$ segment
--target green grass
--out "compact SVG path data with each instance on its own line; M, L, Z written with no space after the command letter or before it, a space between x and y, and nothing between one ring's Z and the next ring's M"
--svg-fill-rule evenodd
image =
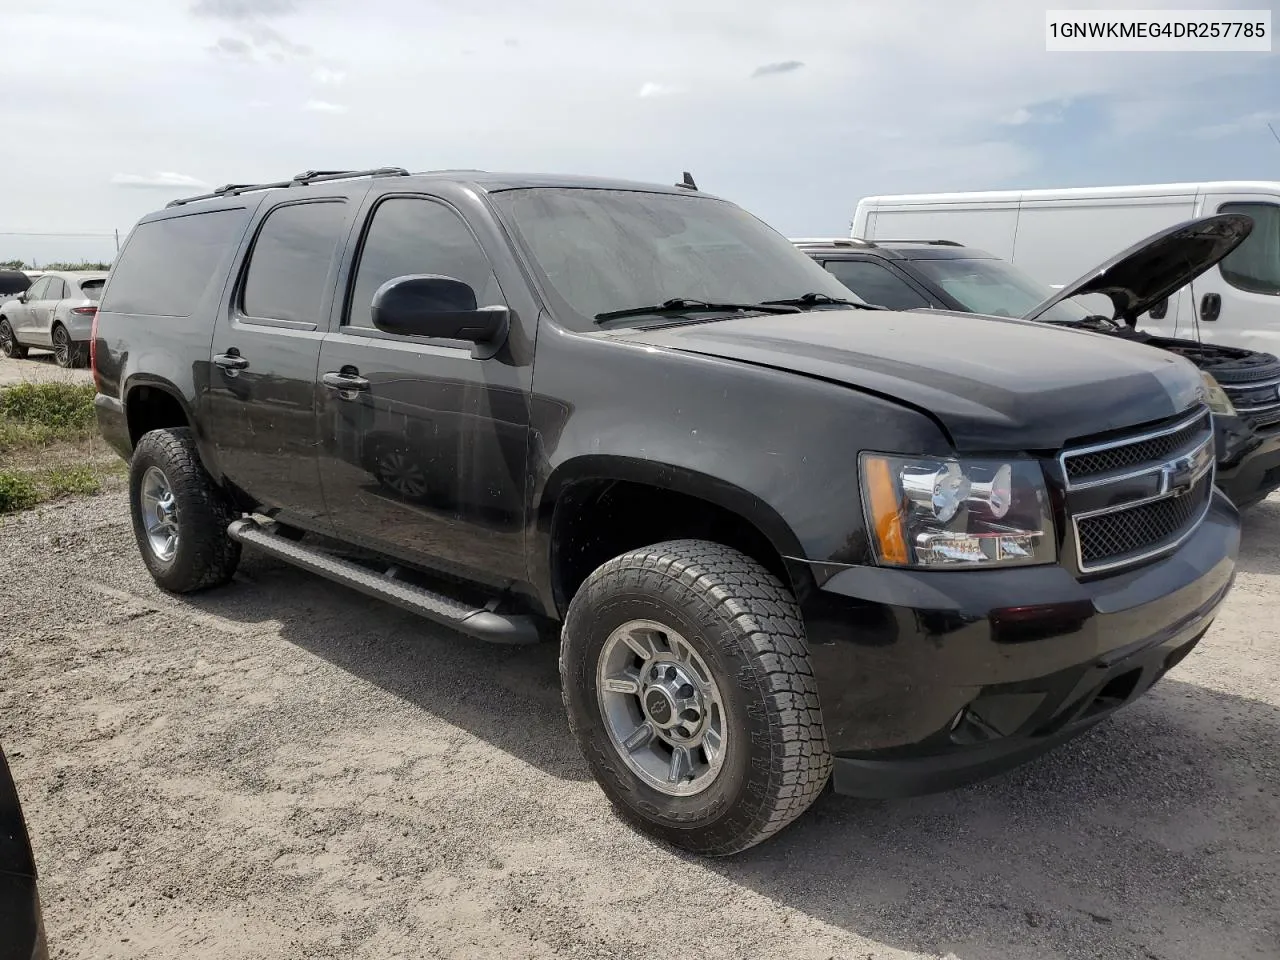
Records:
M67 383L23 383L0 390L0 452L38 449L53 443L83 441L90 437L94 430L93 386Z
M0 471L0 513L22 510L35 505L40 499L40 491L26 474L9 471Z
M93 403L95 388L89 384L57 383L21 383L0 391L0 416L7 420L32 427L43 427L55 432L82 431L92 426L94 419Z
M50 500L73 495L91 495L100 491L106 478L123 473L124 466L96 436L93 405L94 389L91 385L63 383L24 383L0 390L0 514L26 509Z

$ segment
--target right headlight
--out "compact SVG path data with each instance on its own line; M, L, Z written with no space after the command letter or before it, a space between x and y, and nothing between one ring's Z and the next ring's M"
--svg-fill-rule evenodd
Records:
M947 459L863 453L860 459L863 500L878 563L890 566L960 569L1055 563L1056 559L1055 533L1041 466L1028 460Z
M1207 372L1201 372L1206 391L1206 399L1212 413L1227 416L1236 416L1236 411L1230 399L1213 376Z

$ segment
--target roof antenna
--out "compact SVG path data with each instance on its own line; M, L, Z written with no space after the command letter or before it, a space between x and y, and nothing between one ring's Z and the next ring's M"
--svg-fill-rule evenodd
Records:
M698 188L690 172L688 171L684 171L682 181L676 184L675 186L696 191Z
M1268 128L1277 141L1280 144L1280 133L1278 133L1273 125L1268 121L1267 124Z

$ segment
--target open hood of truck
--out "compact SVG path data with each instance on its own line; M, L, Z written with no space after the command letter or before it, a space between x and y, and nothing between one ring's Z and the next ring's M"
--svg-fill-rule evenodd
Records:
M1114 319L1134 327L1138 317L1225 258L1247 238L1253 227L1253 218L1243 214L1220 214L1181 223L1158 232L1116 255L1024 314L1023 319L1035 320L1060 301L1088 294L1103 294L1111 300L1115 310Z

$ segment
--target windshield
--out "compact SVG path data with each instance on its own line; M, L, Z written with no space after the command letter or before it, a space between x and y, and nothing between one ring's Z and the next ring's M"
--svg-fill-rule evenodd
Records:
M993 259L922 259L913 261L914 266L969 311L1003 317L1021 317L1056 293L1053 289L1041 283L1006 261ZM1037 319L1050 322L1069 323L1085 319L1090 313L1074 301L1066 300L1055 305Z
M491 198L530 254L545 289L568 324L578 329L591 329L598 314L660 304L675 298L713 302L750 304L817 293L848 300L856 299L843 285L771 228L733 204L705 197L618 190L534 188L498 192ZM648 317L633 322L653 322Z
M80 285L81 291L87 299L94 301L100 301L105 283L105 278L81 281Z

